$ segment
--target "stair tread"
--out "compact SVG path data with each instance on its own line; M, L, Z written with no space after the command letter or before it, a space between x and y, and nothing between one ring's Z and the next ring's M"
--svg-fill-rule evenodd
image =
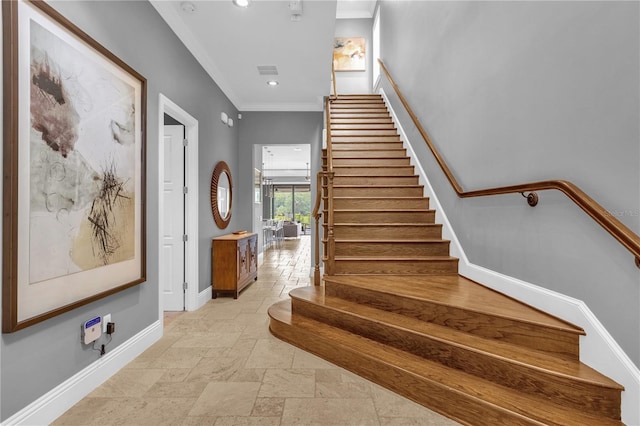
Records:
M592 415L560 405L554 404L542 398L517 392L513 390L463 372L366 338L299 315L291 314L291 300L284 300L271 306L269 312L270 318L297 329L302 329L320 339L331 341L336 347L355 353L364 358L373 359L404 372L431 382L442 388L464 395L477 401L484 401L493 406L528 418L532 416L542 422L549 424L557 424L561 422L578 425L585 424L612 425L621 425L620 421Z
M584 329L531 307L526 311L522 311L523 304L509 297L466 278L460 275L425 276L417 275L393 275L381 276L361 275L339 276L328 276L324 275L323 280L340 284L368 289L382 293L386 293L419 300L433 301L439 303L504 318L515 319L519 321L542 325L580 335L585 335ZM393 282L393 286L389 287L389 282Z
M507 342L489 339L485 338L414 318L378 309L339 298L325 295L323 287L301 287L290 292L291 298L304 300L354 315L362 317L397 328L408 330L415 333L431 337L455 346L469 348L475 351L493 355L515 364L525 365L540 371L602 387L623 390L622 386L576 359L557 357L541 351L537 351Z
M436 261L443 261L458 260L458 258L446 255L439 255L411 256L406 256L401 258L392 256L382 255L380 256L336 256L334 259L337 261L343 260L358 261L382 261L386 260L401 261L414 261L418 260L425 261L423 260Z
M412 213L430 213L436 211L432 209L408 209L378 208L363 208L361 209L334 209L334 212L359 212L366 213L370 212L374 213L379 212L392 212L399 213L403 212ZM327 211L324 208L323 211Z
M396 222L390 223L383 222L375 223L362 223L334 223L334 226L350 226L355 227L359 226L363 227L368 226L387 226L391 227L404 226L413 226L434 227L441 227L443 224L431 223L405 223L401 222L397 223Z
M392 184L388 185L376 184L360 184L338 185L334 184L334 189L337 188L423 188L423 185L415 184Z
M422 243L433 243L450 242L450 240L442 239L430 238L432 239L427 238L411 240L403 239L378 239L374 240L368 239L344 239L336 238L334 241L337 243L395 243L405 243L409 244ZM326 239L323 239L323 243L327 241Z

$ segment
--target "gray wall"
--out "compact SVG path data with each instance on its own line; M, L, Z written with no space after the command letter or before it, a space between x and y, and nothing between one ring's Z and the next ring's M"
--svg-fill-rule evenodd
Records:
M636 233L640 233L639 40L639 2L429 2L385 1L381 3L381 55L389 70L463 187L468 190L550 179L564 179L575 183ZM402 119L411 140L419 142L417 152L471 262L584 301L637 366L640 362L640 271L634 265L632 256L563 195L552 191L543 191L537 208L529 208L519 194L462 200L457 198L405 115ZM382 83L397 110L402 109L385 79Z
M311 157L310 162L311 186L312 200L316 190L316 174L321 168L322 130L324 126L322 112L242 112L242 118L239 122L239 141L238 145L240 162L239 167L239 182L235 183L241 196L234 199L234 206L237 201L238 210L234 209L238 214L239 226L243 229L252 229L253 196L253 167L254 145L297 144L310 144ZM312 260L315 253L312 248ZM253 229L260 234L261 230Z
M228 162L235 177L237 173L236 128L230 129L222 125L218 118L221 110L233 115L237 112L232 105L170 30L148 2L111 1L71 2L64 1L52 3L62 14L147 78L148 83L147 104L147 282L140 285L12 334L3 334L1 345L1 404L2 420L6 419L99 358L99 353L80 344L80 324L93 316L111 313L118 329L106 350L111 351L136 334L158 320L158 152L158 96L161 92L199 120L200 154L200 211L201 265L210 264L208 246L210 237L217 234L209 208L209 182L215 161L224 160ZM202 271L201 282L208 282L210 271Z
M336 89L338 94L364 94L372 92L372 53L373 49L372 42L372 31L373 19L336 19L335 37L364 37L366 40L366 50L365 71L346 71L336 72Z

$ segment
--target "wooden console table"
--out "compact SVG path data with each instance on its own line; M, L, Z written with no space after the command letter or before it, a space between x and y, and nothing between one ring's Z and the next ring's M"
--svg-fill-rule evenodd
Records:
M212 298L217 298L218 294L227 293L233 294L236 299L242 289L257 279L258 240L256 233L245 233L241 234L230 234L218 237L212 239Z

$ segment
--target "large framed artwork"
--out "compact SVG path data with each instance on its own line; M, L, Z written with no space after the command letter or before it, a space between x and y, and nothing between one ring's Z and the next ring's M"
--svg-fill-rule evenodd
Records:
M145 159L146 80L131 68L44 2L19 0L2 2L3 12L4 134L2 326L3 332L13 332L140 283L146 280L145 245Z
M365 71L366 42L364 37L335 37L334 42L333 59L335 71Z

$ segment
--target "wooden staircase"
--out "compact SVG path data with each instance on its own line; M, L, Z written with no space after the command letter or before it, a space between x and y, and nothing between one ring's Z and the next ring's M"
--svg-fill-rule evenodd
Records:
M334 180L334 275L323 277L324 286L293 289L288 300L277 303L269 309L271 332L279 338L315 354L464 424L485 425L619 425L622 387L579 361L579 336L585 334L582 329L532 308L458 275L458 260L449 255L449 241L442 239L442 226L435 223L435 212L431 209L382 98L376 95L340 96L331 105L331 127ZM326 236L328 211L323 213Z

